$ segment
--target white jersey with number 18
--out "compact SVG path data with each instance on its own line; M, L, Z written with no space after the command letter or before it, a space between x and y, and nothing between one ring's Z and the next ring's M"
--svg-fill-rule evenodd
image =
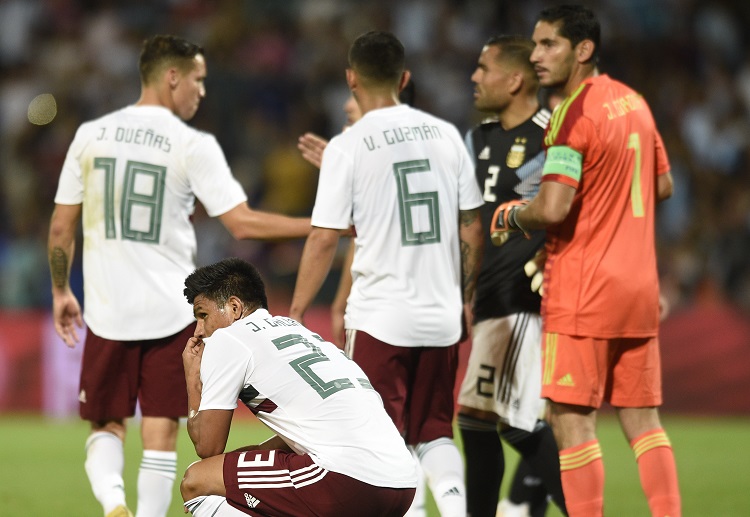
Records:
M154 106L130 106L81 125L69 149L62 171L55 200L56 204L71 205L83 204L84 319L95 334L106 339L129 341L165 337L180 331L194 319L190 308L182 294L185 277L195 269L196 237L190 220L197 196L210 216L219 216L247 200L241 186L232 175L221 148L213 136L190 127L165 108Z

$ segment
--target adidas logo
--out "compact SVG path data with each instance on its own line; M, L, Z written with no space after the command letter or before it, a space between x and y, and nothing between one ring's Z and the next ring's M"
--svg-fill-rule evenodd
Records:
M78 398L79 402L84 403L88 402L87 401L86 395L86 391L82 389L83 390L80 390Z
M260 505L260 500L244 492L244 496L248 505L250 508L254 508L258 506L259 503Z
M490 158L490 150L489 146L485 146L478 156L478 159L483 160L489 160Z
M566 386L571 387L575 386L575 383L570 373L567 373L561 378L557 381L557 385L562 386Z
M445 492L442 496L442 497L451 496L459 496L462 494L461 493L457 487L451 487L450 489Z

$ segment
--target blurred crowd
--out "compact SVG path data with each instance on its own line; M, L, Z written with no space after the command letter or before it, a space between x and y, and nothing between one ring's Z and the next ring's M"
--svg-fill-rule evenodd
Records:
M318 172L300 158L296 148L297 136L310 130L329 138L339 132L345 120L342 106L348 95L344 77L347 47L357 34L373 28L392 31L403 41L416 86L416 106L453 122L463 133L476 123L470 77L483 42L495 33L531 34L536 13L551 2L539 0L130 0L0 0L0 309L50 308L46 239L59 171L78 124L136 101L140 90L137 62L142 40L153 33L175 33L203 45L208 63L207 96L191 124L216 135L254 208L301 216L311 213ZM750 20L750 3L726 0L610 0L587 3L598 12L603 28L601 70L641 91L652 108L670 155L676 188L674 197L660 206L657 232L662 289L674 309L717 296L750 311L750 133L750 34L744 28ZM268 244L237 242L197 206L195 220L199 238L199 263L204 264L233 254L255 262L263 273L271 291L282 297L292 289L303 242ZM57 103L53 121L40 125L34 97L50 93ZM74 289L80 294L80 263L73 266ZM331 296L336 283L334 274L322 296Z

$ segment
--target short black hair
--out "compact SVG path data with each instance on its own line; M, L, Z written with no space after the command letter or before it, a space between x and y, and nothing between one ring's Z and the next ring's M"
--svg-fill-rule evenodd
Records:
M349 66L354 70L368 83L381 85L390 84L398 84L405 68L405 54L403 45L392 33L383 31L369 31L357 37L351 46L348 55Z
M148 84L155 80L165 67L175 66L185 73L193 69L195 56L204 54L203 48L182 38L172 35L159 34L146 39L143 43L139 60L139 70L142 83Z
M559 5L542 10L538 17L538 21L543 21L552 24L559 22L558 34L571 42L571 46L575 47L579 43L584 40L591 40L595 47L592 55L591 62L597 63L600 52L600 38L601 30L599 22L593 11L586 7L581 5Z
M198 295L202 295L222 306L228 301L231 296L235 296L248 306L259 306L264 309L268 309L267 297L264 284L259 272L253 265L239 258L228 258L219 262L198 268L185 279L185 288L183 292L191 306Z
M535 76L534 68L530 61L531 55L534 49L534 43L530 39L517 35L494 35L486 41L485 46L496 46L500 51L498 58L500 60L508 60L513 63L519 65Z

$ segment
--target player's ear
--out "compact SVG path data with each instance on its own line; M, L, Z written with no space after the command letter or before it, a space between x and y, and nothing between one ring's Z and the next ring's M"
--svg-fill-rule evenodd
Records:
M227 304L228 308L231 312L234 320L241 319L244 308L244 304L238 297L234 296L230 296Z
M355 91L358 84L358 80L356 72L352 68L347 68L346 73L347 85L351 91Z
M523 87L524 79L523 73L519 71L514 71L509 78L508 90L510 94L515 94Z
M166 72L167 78L168 84L169 82L170 89L175 89L178 85L180 81L181 77L180 73L178 69L171 66Z
M584 39L577 45L576 50L576 55L578 62L582 63L586 63L592 58L594 51L595 45L593 41L588 39Z
M399 92L401 92L406 86L409 82L411 77L411 74L409 70L404 70L399 85Z

